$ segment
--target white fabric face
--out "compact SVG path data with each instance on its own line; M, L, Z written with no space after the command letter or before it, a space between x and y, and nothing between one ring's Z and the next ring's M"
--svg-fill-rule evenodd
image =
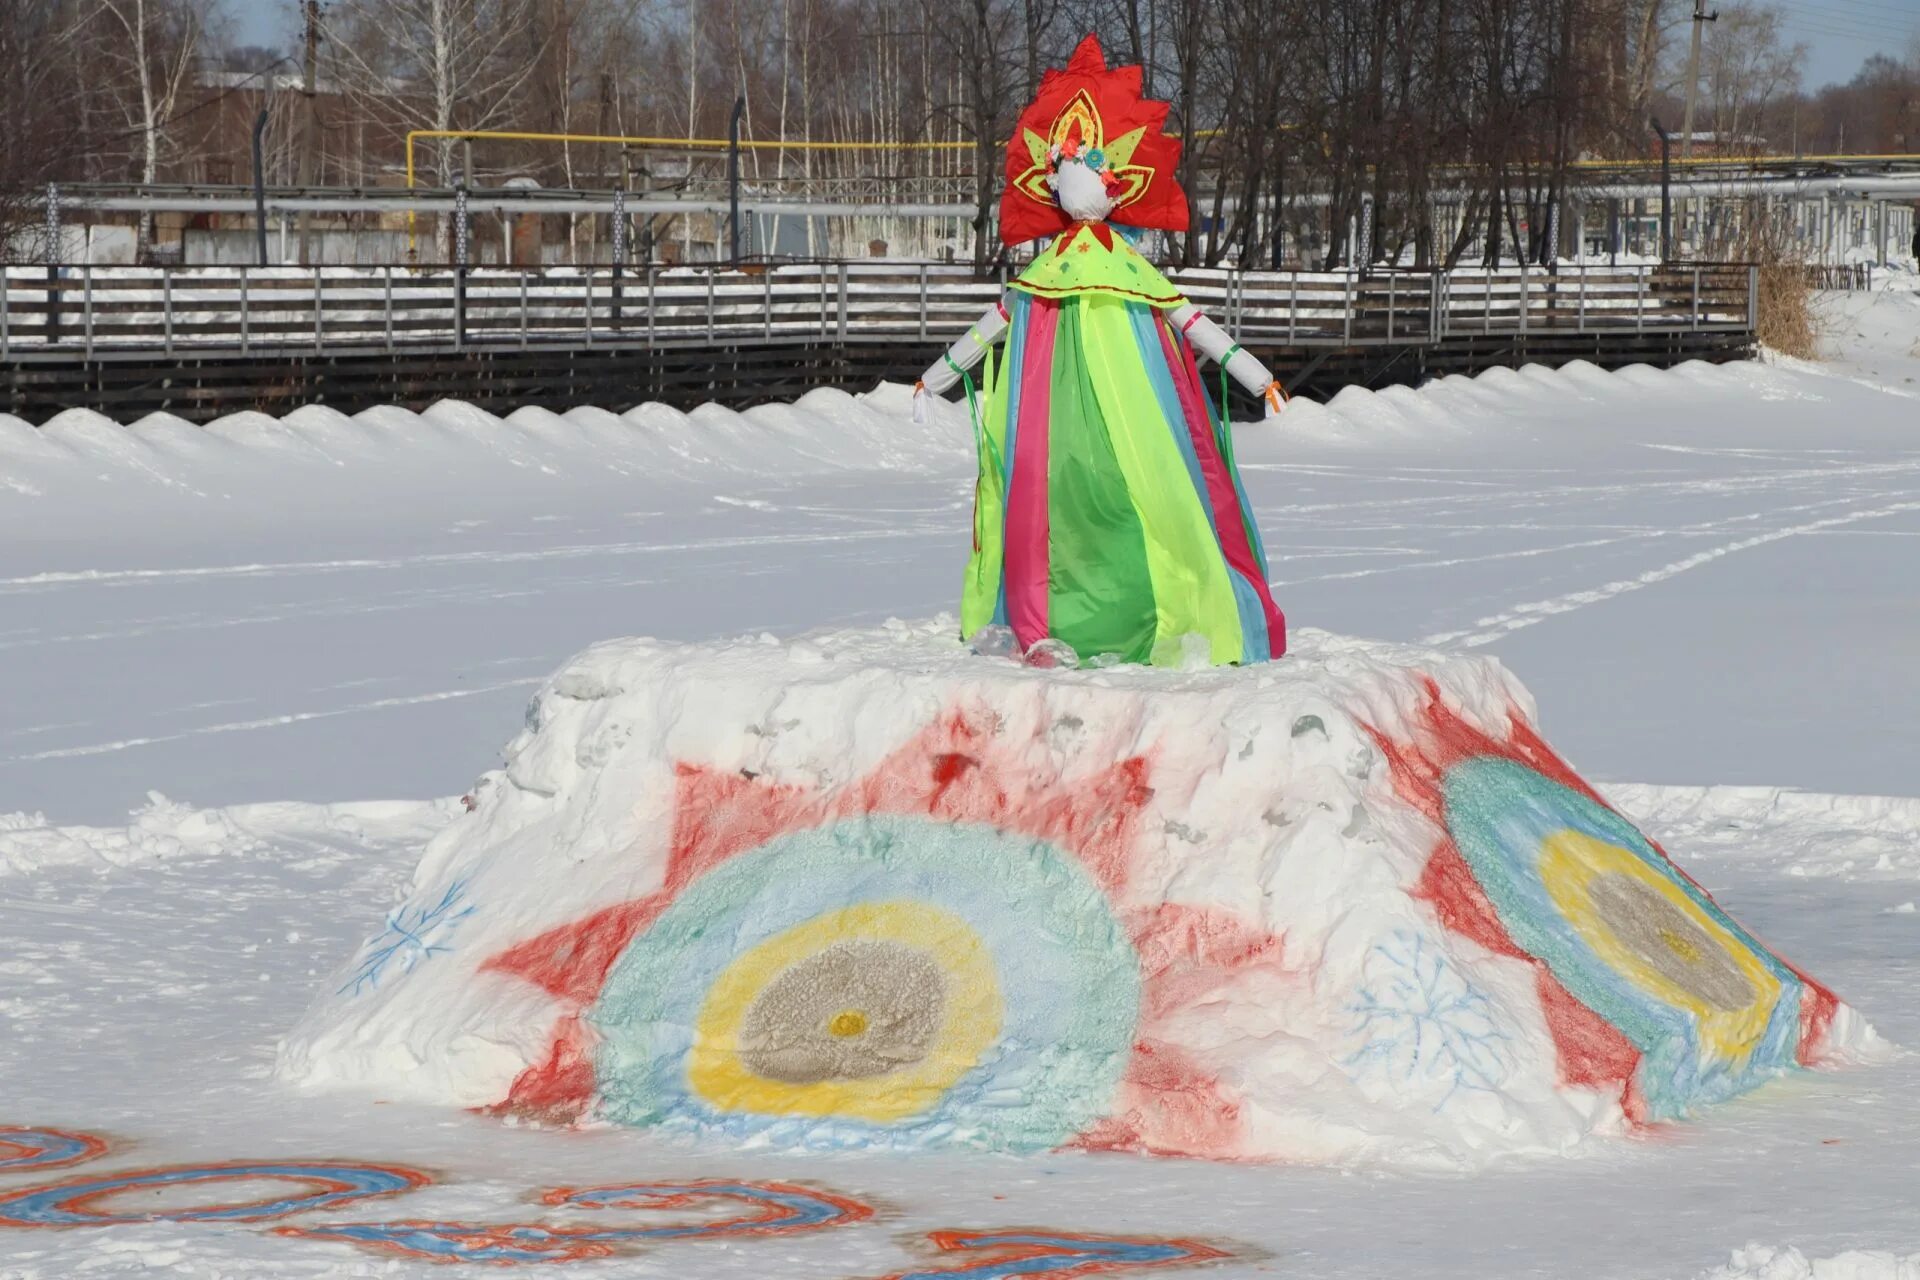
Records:
M1078 159L1063 159L1049 180L1061 209L1076 221L1102 221L1112 212L1114 205L1100 176Z

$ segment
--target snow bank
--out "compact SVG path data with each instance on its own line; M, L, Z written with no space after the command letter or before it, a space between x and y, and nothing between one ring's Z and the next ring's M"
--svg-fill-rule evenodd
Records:
M45 530L50 514L75 504L108 505L119 524L189 512L196 522L226 511L254 525L301 523L405 519L420 504L578 503L586 491L659 489L695 483L705 491L741 478L823 478L880 471L910 475L954 472L972 461L972 437L965 406L939 402L923 426L911 423L910 388L888 383L860 396L821 388L790 402L736 410L709 403L686 413L654 402L618 414L586 405L558 413L531 405L500 417L471 404L448 399L419 412L385 405L349 415L323 405L303 406L277 418L250 411L226 415L200 428L168 414L153 414L125 427L89 409L67 409L37 428L0 413L0 529Z
M1920 1280L1920 1252L1905 1257L1882 1251L1850 1250L1832 1257L1809 1259L1799 1249L1752 1244L1735 1251L1730 1264L1704 1274L1699 1280Z
M413 836L424 842L444 826L452 812L452 802L257 803L205 810L174 801L157 792L149 792L148 803L132 814L126 827L53 826L42 813L0 813L0 877L31 874L56 866L90 865L102 870L185 857L246 856L257 852L290 834L303 837L331 833L396 839Z
M1779 1071L1859 1050L1872 1034L1851 1010L1767 952L1581 782L1533 733L1531 698L1496 662L1306 634L1287 663L1259 669L1045 671L964 652L943 621L805 638L684 647L633 639L594 646L546 683L506 758L424 855L408 898L343 968L282 1047L283 1079L563 1121L586 1117L796 1146L963 1144L1017 1151L1070 1145L1214 1157L1477 1163L1502 1152L1560 1150L1747 1089Z

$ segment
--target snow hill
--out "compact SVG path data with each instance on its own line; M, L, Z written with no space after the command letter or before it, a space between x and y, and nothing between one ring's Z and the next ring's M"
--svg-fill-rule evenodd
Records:
M1204 1157L1476 1163L1501 1152L1557 1150L1681 1115L1786 1071L1860 1055L1875 1036L1849 1007L1766 949L1566 766L1534 732L1532 698L1496 661L1305 633L1286 663L1254 669L1048 671L966 652L946 618L920 625L687 647L633 639L594 646L545 683L505 761L425 852L407 900L336 975L281 1050L283 1079L538 1118L664 1127L760 1145L1119 1149Z

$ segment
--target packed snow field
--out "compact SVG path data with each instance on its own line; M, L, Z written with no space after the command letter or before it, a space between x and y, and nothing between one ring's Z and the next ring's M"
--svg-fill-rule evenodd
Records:
M954 606L967 537L972 444L957 407L913 427L902 387L750 410L520 411L502 422L469 407L232 417L205 429L158 418L123 429L78 409L41 429L0 421L0 816L1 1123L101 1134L108 1155L45 1175L0 1165L0 1197L52 1179L212 1162L368 1164L397 1194L289 1219L0 1230L0 1276L429 1274L436 1266L272 1230L343 1221L714 1223L716 1209L528 1207L553 1188L716 1179L802 1185L875 1210L776 1235L629 1241L583 1274L837 1277L1018 1274L953 1249L935 1262L929 1232L1008 1230L1184 1239L1226 1252L1212 1275L1875 1279L1920 1275L1920 1060L1905 1052L1842 1073L1798 1075L1643 1137L1441 1172L1373 1160L1329 1167L1215 1164L1122 1156L736 1152L632 1130L549 1131L398 1101L293 1092L272 1075L277 1043L405 891L425 843L462 813L459 798L519 727L528 696L574 651L616 635L686 640L920 619ZM1920 1043L1920 797L1920 527L1920 294L1892 292L1835 299L1832 364L1501 372L1293 406L1279 424L1243 426L1236 447L1265 534L1276 595L1295 625L1498 657L1528 686L1552 743L1758 935L1837 991L1897 1047ZM231 1185L140 1187L92 1203L114 1213L282 1198L307 1188L257 1179ZM390 1168L429 1170L434 1184L407 1192Z

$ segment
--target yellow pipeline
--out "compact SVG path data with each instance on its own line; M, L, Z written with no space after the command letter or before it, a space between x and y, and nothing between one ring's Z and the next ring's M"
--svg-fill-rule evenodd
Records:
M405 135L406 184L410 193L416 186L415 143L417 139L490 140L566 142L706 150L729 148L734 144L728 139L707 139L488 130L412 130ZM975 142L914 142L892 141L850 142L763 140L741 140L738 145L744 150L874 151L879 150L971 150ZM408 211L409 259L416 255L415 214ZM1221 130L1208 130L1195 133L1198 138L1220 136Z
M406 184L410 193L416 186L415 145L417 139L492 140L566 142L703 150L726 149L733 145L729 139L717 139L484 130L412 130L405 135ZM738 145L744 150L876 151L881 150L967 150L975 148L975 142L884 141L846 142L742 139ZM1793 163L1920 161L1920 153L1895 154L1710 157L1681 158L1670 162L1674 168ZM1572 168L1594 170L1628 170L1652 166L1654 159L1635 160L1582 160L1572 162ZM415 214L408 212L409 257L415 253ZM1198 138L1222 137L1223 130L1202 130L1193 135Z
M1705 157L1677 158L1670 162L1673 168L1694 168L1720 166L1746 166L1793 163L1822 163L1848 161L1867 162L1920 161L1920 153L1894 154L1839 154ZM1582 160L1572 162L1572 167L1586 169L1634 169L1647 168L1660 164L1657 157L1637 160Z
M417 139L490 140L568 142L699 149L726 149L732 145L730 140L488 130L414 130L407 133L405 139L406 182L410 193L416 186L415 145ZM742 139L739 144L742 149L847 150L942 150L971 149L972 142L817 142L754 141ZM415 255L415 214L408 213L409 258Z

